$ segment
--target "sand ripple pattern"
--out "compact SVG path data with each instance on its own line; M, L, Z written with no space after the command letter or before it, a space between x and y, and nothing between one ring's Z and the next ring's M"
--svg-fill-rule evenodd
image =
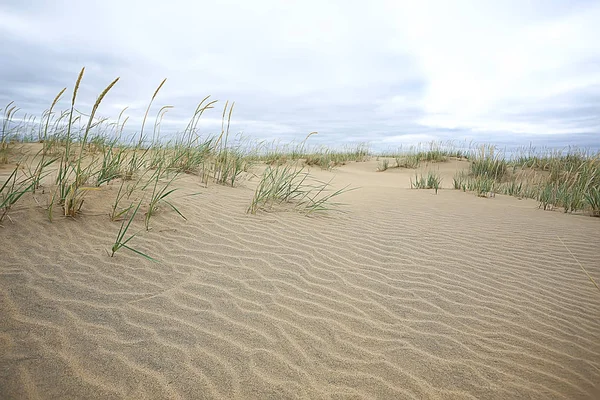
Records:
M153 231L135 240L138 247L162 261L154 264L125 251L110 259L106 253L117 227L104 217L84 217L78 221L43 222L43 217L14 218L15 223L0 231L0 399L11 399L589 399L600 397L600 294L581 269L580 263L600 283L600 224L594 219L536 210L535 203L508 198L480 199L472 195L446 190L435 196L430 192L387 187L366 196L357 192L346 195L348 213L314 218L291 213L264 213L253 217L244 213L253 192L247 188L212 187L177 201L188 221L168 212L157 215Z

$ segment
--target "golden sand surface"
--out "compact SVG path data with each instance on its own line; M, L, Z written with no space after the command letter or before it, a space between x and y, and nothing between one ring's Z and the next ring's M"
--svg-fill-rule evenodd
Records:
M160 261L155 263L122 248L112 259L107 253L121 224L106 217L119 185L115 183L89 195L79 218L58 217L50 224L41 207L27 203L13 211L0 229L0 399L600 399L600 293L582 269L600 283L600 222L597 218L538 210L536 201L500 196L484 198L450 189L453 172L467 164L454 161L433 166L444 178L441 192L408 189L415 170L396 169L378 173L376 161L349 164L331 171L311 170L319 179L360 188L340 195L343 213L310 216L288 211L246 213L257 181L250 178L234 188L211 184L205 187L197 176L188 175L179 180L172 199L187 220L165 207L154 217L151 232L144 232L141 219L132 229L141 232L130 244Z

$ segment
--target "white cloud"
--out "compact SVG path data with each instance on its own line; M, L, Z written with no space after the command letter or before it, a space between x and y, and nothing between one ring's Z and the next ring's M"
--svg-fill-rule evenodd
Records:
M57 3L0 5L0 33L12 41L0 56L18 54L0 72L9 76L3 84L8 94L21 94L25 103L32 96L46 93L36 85L60 71L61 86L72 85L80 66L88 66L81 102L88 105L114 75L122 79L107 98L102 110L111 111L130 105L128 112L139 120L155 87L165 76L169 79L157 99L156 110L165 103L176 106L168 115L169 121L186 121L204 95L237 101L234 127L256 137L303 138L309 131L318 130L331 142L369 137L373 142L396 143L414 139L406 134L436 137L436 130L454 129L466 136L484 136L488 132L502 132L509 136L598 132L600 121L587 110L600 98L594 93L600 86L600 41L600 5L594 3L574 5L566 2L522 1L378 1L369 3L349 1L171 1L126 1L84 2L67 0ZM27 79L38 78L37 84L27 88L15 78L26 71ZM552 112L561 107L572 110L553 117ZM219 119L221 105L208 117ZM53 94L60 88L54 83L46 91Z
M529 18L522 20L507 18L508 10L498 10L498 4L486 2L447 2L426 6L415 2L403 21L403 30L409 34L411 51L424 71L428 83L424 98L424 108L427 115L419 120L421 124L433 127L478 129L483 130L503 130L516 133L541 133L548 128L545 123L514 124L509 121L498 121L498 115L504 111L497 108L509 102L543 101L549 97L600 84L600 74L597 70L581 72L580 65L590 60L598 62L600 58L600 43L596 38L600 32L595 21L600 20L600 6L596 5L548 21ZM519 4L513 4L517 13Z

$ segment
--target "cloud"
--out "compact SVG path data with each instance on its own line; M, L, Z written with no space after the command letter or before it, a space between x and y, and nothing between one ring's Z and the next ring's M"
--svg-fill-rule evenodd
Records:
M468 1L446 2L380 1L369 4L351 1L316 2L241 1L128 1L82 2L67 0L50 3L41 0L25 3L10 0L0 4L0 34L4 38L0 53L0 107L13 99L23 111L40 115L63 86L71 88L82 65L87 69L77 104L82 110L91 107L98 93L117 75L122 78L105 99L99 114L115 117L127 105L132 129L137 130L150 97L163 78L169 78L154 103L153 116L162 105L174 105L163 120L163 133L182 131L201 99L210 94L221 101L201 125L207 132L220 130L220 115L225 100L236 101L232 130L260 139L302 140L309 131L321 132L310 139L323 145L367 141L376 146L397 146L418 140L496 140L508 143L550 142L549 135L561 136L551 143L571 140L599 146L600 50L599 34L600 6L596 2L524 1ZM69 93L60 105L68 105Z

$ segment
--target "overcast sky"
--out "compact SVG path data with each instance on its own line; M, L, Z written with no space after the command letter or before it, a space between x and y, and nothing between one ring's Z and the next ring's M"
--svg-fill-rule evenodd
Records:
M164 129L183 130L199 101L208 94L221 101L236 101L232 129L257 139L302 140L310 131L319 131L312 141L337 145L348 142L369 142L376 148L388 148L433 140L469 140L557 146L568 144L600 147L600 1L482 1L264 1L151 1L58 1L0 0L0 107L12 100L26 112L40 115L63 86L71 91L80 68L87 67L77 108L87 112L98 94L116 76L122 77L99 109L102 116L117 117L122 108L129 105L130 129L138 131L145 108L161 79L168 78L153 107L154 115L163 104L176 106L166 115ZM216 132L221 110L212 110L205 119L204 132ZM66 109L70 94L62 102Z

